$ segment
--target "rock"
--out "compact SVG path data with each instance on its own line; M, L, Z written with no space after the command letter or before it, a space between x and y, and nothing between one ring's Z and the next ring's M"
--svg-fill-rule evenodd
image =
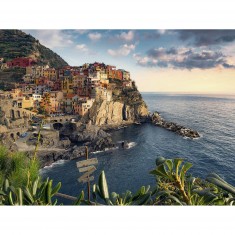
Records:
M18 147L17 146L9 135L9 133L0 133L0 145L3 145L4 146L9 150L13 152L18 151Z
M84 157L85 155L85 150L84 146L79 146L81 147L76 146L76 147L72 152L71 159L79 158L80 157Z
M39 146L42 147L46 148L53 147L58 145L60 140L59 139L59 131L54 131L56 130L51 131L43 130L41 133L39 142ZM26 142L27 145L36 145L36 144L38 140L38 134L36 133L32 133L29 137Z
M57 161L62 160L69 160L76 159L81 157L85 157L85 150L84 146L79 146L81 147L75 146L74 147L67 150L63 149L59 150L61 151L51 150L41 150L37 152L37 155L39 159L42 168L43 167L48 166Z
M162 127L166 129L176 133L184 137L186 137L191 138L191 139L200 137L199 133L198 132L186 127L182 126L172 122L168 122L163 119L158 112L154 112L152 115L152 123L153 123L158 126Z
M66 148L70 147L71 142L68 137L66 137L64 138L58 142L58 147Z
M111 137L107 137L103 138L99 138L92 142L90 145L92 151L105 151L107 149L114 148L115 146L115 144L113 142Z
M88 112L81 120L84 123L88 123L90 120L94 126L95 125L103 127L108 128L108 126L116 128L115 127L128 124L132 124L136 122L144 122L149 121L149 112L147 106L143 100L139 92L135 86L131 87L133 88L124 89L121 84L117 82L115 85L115 89L111 90L112 94L110 100L103 97L98 96L92 106ZM111 92L108 89L107 92Z

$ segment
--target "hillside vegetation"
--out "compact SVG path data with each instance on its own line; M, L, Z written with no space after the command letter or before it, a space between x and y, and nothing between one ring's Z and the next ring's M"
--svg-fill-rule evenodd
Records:
M49 64L50 67L54 67L56 68L68 65L60 56L44 46L36 39L30 35L29 35L25 33L20 30L0 30L0 57L2 57L6 60L10 60L19 57L31 57L37 60L39 64Z

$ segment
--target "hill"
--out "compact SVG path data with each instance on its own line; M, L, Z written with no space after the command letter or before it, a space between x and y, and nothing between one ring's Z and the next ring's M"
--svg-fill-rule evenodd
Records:
M3 57L6 61L19 57L30 57L38 60L38 64L43 65L49 64L50 67L54 67L56 68L68 65L69 64L65 61L57 54L48 48L44 46L36 39L32 36L25 33L20 30L0 30L0 57Z

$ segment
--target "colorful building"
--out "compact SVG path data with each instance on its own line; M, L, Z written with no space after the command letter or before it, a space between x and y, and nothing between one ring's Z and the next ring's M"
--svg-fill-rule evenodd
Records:
M92 106L93 102L94 104L94 99L77 99L79 98L75 96L72 103L73 112L74 114L78 114L80 116L84 116Z
M55 80L57 77L57 73L56 69L52 68L48 68L44 70L43 73L43 77L45 77L51 80Z
M26 67L34 65L36 62L35 60L31 58L22 57L20 58L16 58L12 60L7 62L8 67L21 67L26 68Z
M64 78L63 76L62 83L62 89L63 93L68 94L72 94L74 93L73 84L73 77L69 76L65 76Z

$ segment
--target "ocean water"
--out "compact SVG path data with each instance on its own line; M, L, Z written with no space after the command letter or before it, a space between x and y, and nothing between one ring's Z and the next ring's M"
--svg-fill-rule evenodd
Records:
M148 93L142 93L143 98L147 104L150 111L158 111L166 120L175 122L198 131L202 137L193 140L184 138L174 133L159 127L154 126L150 124L135 125L116 131L112 134L114 142L119 143L124 140L131 142L129 149L117 149L91 154L89 158L97 157L99 162L96 173L94 173L95 179L92 183L97 182L100 172L104 169L109 186L109 191L120 193L130 190L133 192L137 191L142 185L155 185L155 178L148 173L155 167L155 159L160 156L167 158L181 157L193 163L193 167L189 171L195 176L205 178L208 173L215 172L231 184L235 185L235 96L183 95ZM60 191L70 195L77 196L81 190L86 190L86 184L81 184L77 180L81 174L76 167L76 160L70 161L61 161L41 170L42 177L51 177L55 183L62 182L62 187ZM65 200L61 200L65 204L70 203Z

